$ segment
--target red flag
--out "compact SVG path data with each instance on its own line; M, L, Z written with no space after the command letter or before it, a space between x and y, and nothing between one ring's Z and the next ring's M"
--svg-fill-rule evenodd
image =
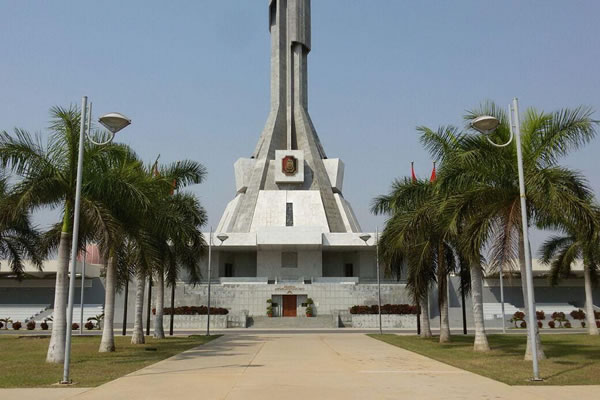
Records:
M433 164L433 168L430 179L430 182L434 182L436 179L437 178L436 173L436 163L434 160Z
M411 177L413 182L417 182L417 178L415 174L414 167L414 162L411 162Z

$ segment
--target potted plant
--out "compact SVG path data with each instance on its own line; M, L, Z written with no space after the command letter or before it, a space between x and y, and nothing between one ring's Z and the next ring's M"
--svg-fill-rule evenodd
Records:
M273 308L272 303L273 303L272 299L267 299L267 307L266 312L267 310L267 316L269 317L273 317Z
M104 317L104 313L91 317L90 316L87 320L87 321L92 323L93 325L95 322L95 326L97 329L101 329L101 327ZM83 325L87 327L87 322L86 325Z
M310 298L308 298L306 302L307 305L306 310L306 316L309 317L313 317L313 305L314 303L312 299Z
M13 322L11 318L7 317L8 318L0 319L0 326L1 328L3 323L5 329L7 330L8 328L8 324Z
M552 318L554 321L559 323L559 328L562 328L563 326L563 322L567 321L566 320L565 314L562 312L555 312L552 314Z
M33 320L29 320L26 324L27 331L28 330L34 330L36 325L35 321Z
M554 321L552 320L548 322L548 326L551 328L555 328L555 324L556 325Z
M12 328L15 330L20 330L20 329L22 326L21 322L17 321L13 323L12 324Z
M44 319L44 321L40 324L40 328L43 330L48 330L49 326L46 319Z
M77 323L72 323L72 330L76 330L79 329L79 324Z
M94 329L94 323L92 321L88 320L85 324L84 326L87 330L91 330Z

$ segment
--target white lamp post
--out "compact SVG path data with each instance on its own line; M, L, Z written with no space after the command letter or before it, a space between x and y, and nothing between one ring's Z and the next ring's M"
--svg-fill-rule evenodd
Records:
M82 98L80 133L79 140L75 198L72 243L70 263L70 275L67 312L64 366L62 384L70 384L70 363L73 313L74 294L76 275L76 261L78 246L79 223L80 211L81 193L85 136L93 143L97 145L104 145L110 143L117 132L131 124L131 120L119 113L112 113L106 114L99 118L99 122L111 132L109 139L103 142L97 142L93 140L90 134L91 126L91 121L92 105L87 106L87 95ZM86 133L86 116L88 120Z
M377 276L378 294L378 319L379 333L382 334L382 327L381 304L381 294L380 275L380 271L378 251L378 228L376 234L375 247L376 245L376 272ZM366 233L359 236L366 244L371 237L371 234Z
M518 99L514 98L512 103L509 107L510 139L504 144L496 144L487 137L487 140L493 145L497 147L507 147L515 137L516 143L519 183L522 223L524 248L525 248L526 284L527 289L528 331L533 361L533 380L536 381L540 380L535 328L537 323L534 294L532 266L531 259L531 255L529 251L528 225L526 203L526 195L522 152L518 103ZM494 131L499 126L500 122L495 117L489 116L482 116L472 120L471 127L487 136Z
M207 316L207 321L206 336L210 336L210 316L211 294L211 265L212 243L212 226L209 235L209 242L208 265L208 281ZM217 237L220 241L222 246L223 242L228 239L229 236L225 234L218 234Z

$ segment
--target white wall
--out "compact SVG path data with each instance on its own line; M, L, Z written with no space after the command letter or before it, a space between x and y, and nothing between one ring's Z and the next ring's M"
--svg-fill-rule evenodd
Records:
M290 278L313 277L322 277L322 254L320 250L298 250L298 268L282 268L281 263L282 250L259 250L257 257L257 276L273 278L278 277Z
M324 232L329 232L327 220L319 191L313 190L302 191L264 190L259 192L257 203L250 231L254 232L266 227L286 227L286 203L293 203L293 227L317 227Z

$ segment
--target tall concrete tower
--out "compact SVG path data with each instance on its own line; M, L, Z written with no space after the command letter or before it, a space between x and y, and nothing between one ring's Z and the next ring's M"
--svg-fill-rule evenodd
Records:
M308 55L311 49L310 0L269 0L269 27L271 38L271 108L266 124L251 158L241 158L234 164L237 196L227 207L216 231L244 233L279 227L296 227L330 233L360 232L360 227L349 204L342 195L344 166L340 159L328 159L308 113Z

